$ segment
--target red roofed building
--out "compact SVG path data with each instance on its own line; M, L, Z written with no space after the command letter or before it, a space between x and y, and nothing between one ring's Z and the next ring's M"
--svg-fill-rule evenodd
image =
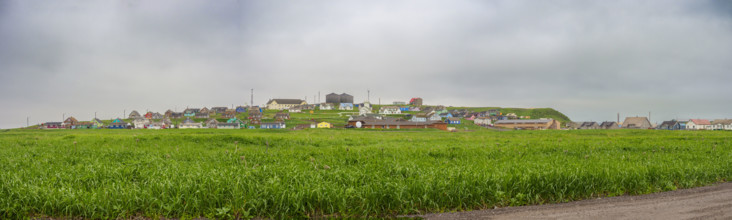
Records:
M410 100L409 104L411 105L418 106L422 106L423 104L423 100L424 99L418 97L414 98L410 99Z
M686 129L689 130L711 130L712 128L712 126L709 120L703 119L691 119L687 122L686 127Z

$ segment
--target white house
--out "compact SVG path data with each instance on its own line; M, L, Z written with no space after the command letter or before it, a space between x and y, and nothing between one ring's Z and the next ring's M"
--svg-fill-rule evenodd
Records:
M370 103L368 102L364 102L359 108L359 115L371 114L372 112L372 108Z
M486 117L480 117L475 119L474 120L474 124L479 125L489 126L492 125L492 122L490 118Z
M150 120L146 119L147 118L143 118L139 117L141 118L136 118L133 122L134 128L137 129L144 129L150 124Z
M340 110L353 110L353 103L340 103L339 111Z
M305 105L308 103L303 100L299 99L272 99L267 102L267 109L283 110L300 105Z
M164 121L154 121L156 122L151 122L147 127L147 129L164 129L168 127L167 125L169 125Z
M288 112L293 113L298 113L302 112L303 107L301 106L293 106L295 107L291 107L288 111Z
M717 119L711 122L713 130L732 130L732 119Z
M199 129L203 127L202 123L193 121L192 119L188 118L182 122L179 126L179 129Z
M438 121L442 121L442 118L438 115L433 112L429 113L418 113L414 115L413 116L409 121L416 122Z
M400 114L402 113L399 107L397 106L382 106L379 111L380 114L388 115L391 114Z
M333 110L334 108L333 104L331 103L323 103L321 104L319 109L322 110Z
M709 121L710 120L702 119L692 119L687 122L686 127L687 130L712 130L713 127Z

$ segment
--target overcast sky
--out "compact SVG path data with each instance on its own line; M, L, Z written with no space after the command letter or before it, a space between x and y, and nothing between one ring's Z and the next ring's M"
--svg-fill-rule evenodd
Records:
M408 101L412 97L423 97L426 104L456 106L553 107L576 121L615 120L618 111L622 117L651 114L654 122L676 118L732 118L732 1L516 1L428 1L202 1L54 1L0 0L0 101L4 107L0 116L0 128L24 127L28 116L31 124L62 120L63 114L89 121L96 111L99 118L110 119L132 110L164 112L168 109L240 105L249 103L250 89L255 89L254 105L262 105L270 98L306 98L311 103L320 90L322 97L331 92L353 94L357 102L364 101L369 88L372 102Z

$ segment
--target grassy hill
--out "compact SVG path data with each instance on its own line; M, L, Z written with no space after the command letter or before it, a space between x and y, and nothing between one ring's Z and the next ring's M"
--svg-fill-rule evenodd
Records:
M490 107L448 107L449 110L456 109L469 109L473 111L484 111L492 109L499 109L501 113L506 114L510 113L514 113L518 116L529 116L533 119L546 118L552 118L559 121L563 124L571 121L569 117L558 111L552 108L512 108Z

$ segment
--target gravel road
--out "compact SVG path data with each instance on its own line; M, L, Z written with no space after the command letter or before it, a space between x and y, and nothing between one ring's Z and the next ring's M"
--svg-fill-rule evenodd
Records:
M672 219L732 219L732 181L711 186L688 189L636 196L624 196L594 199L558 204L517 207L511 207L495 209L450 213L439 213L416 216L428 219L553 219L661 219L665 220Z

